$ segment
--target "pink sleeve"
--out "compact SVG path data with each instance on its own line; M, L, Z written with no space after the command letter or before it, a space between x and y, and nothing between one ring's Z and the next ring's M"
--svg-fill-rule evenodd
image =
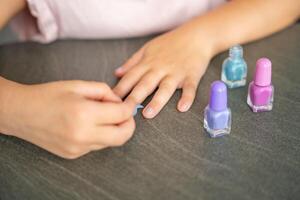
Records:
M27 10L17 15L12 21L11 25L13 30L17 33L21 41L29 40L38 41L44 43L53 41L58 38L59 31L58 22L53 11L53 9L47 0L27 0L28 6Z
M28 10L21 13L12 21L13 28L17 33L21 40L32 40L45 43L54 41L59 38L83 38L87 39L102 38L114 38L142 36L169 30L185 22L190 19L211 9L225 2L225 0L160 0L64 0L27 0L28 6Z

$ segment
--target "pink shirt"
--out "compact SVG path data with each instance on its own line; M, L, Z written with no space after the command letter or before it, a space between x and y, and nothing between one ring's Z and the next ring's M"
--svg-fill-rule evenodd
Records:
M204 13L209 10L225 2L225 0L117 0L119 1L111 0L27 0L29 9L28 11L20 13L12 22L13 29L17 32L21 40L32 40L45 43L53 41L59 38L85 38L87 39L100 38L104 39L109 38L118 38L144 36L169 30L185 22L194 17Z

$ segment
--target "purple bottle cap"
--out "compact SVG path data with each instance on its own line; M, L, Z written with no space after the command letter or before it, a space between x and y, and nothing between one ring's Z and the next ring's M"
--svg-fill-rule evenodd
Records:
M227 109L227 88L225 84L221 81L215 81L211 84L210 99L209 106L212 110L217 111L222 111L226 109Z
M272 65L271 61L267 58L259 58L261 59L257 60L255 73L254 80L255 85L262 86L269 86L271 83L271 71Z

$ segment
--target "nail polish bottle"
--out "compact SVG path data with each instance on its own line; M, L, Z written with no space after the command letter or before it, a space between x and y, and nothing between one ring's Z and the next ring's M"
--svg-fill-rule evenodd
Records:
M240 87L246 85L247 67L247 65L243 57L243 49L240 45L236 45L232 47L231 47L229 51L229 58L225 59L222 65L222 69L221 80L226 83L226 85L230 88L235 88Z
M272 84L271 83L271 72L272 64L270 60L266 58L261 58L257 61L256 66L256 68L254 77L254 81L252 81L249 85L247 101L248 105L251 107L253 112L257 112L268 111L272 110L273 104L274 92L274 88Z
M210 99L209 103L205 109L204 114L204 127L211 137L215 138L216 137L222 136L230 133L231 127L231 111L229 107L228 109L227 102L227 88L225 84L221 81L216 81L212 83L211 88L210 95Z

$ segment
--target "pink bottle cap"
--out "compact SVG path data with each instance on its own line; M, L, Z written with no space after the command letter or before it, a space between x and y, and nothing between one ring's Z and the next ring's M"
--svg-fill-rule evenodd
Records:
M269 86L271 83L271 71L272 65L271 61L267 58L260 58L258 61L257 59L256 68L254 80L255 85L262 86Z

